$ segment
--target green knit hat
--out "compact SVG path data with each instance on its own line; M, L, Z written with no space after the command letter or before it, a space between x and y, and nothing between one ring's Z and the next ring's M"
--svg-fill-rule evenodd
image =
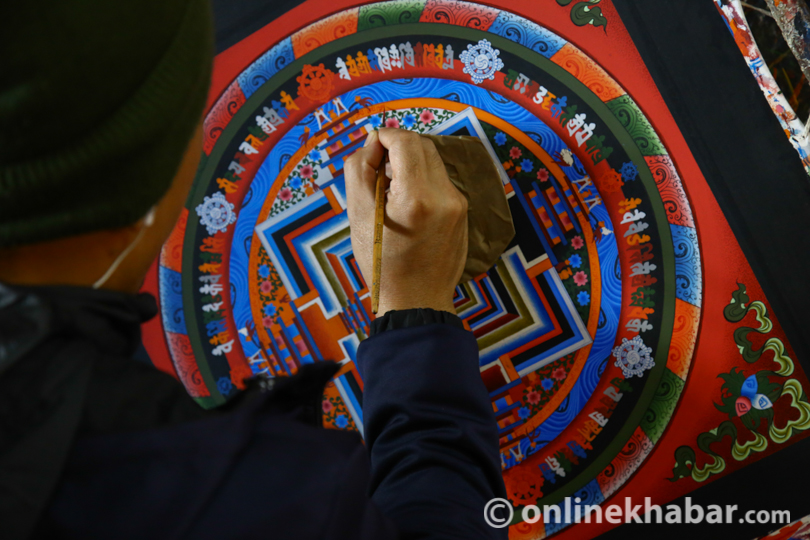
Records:
M145 215L170 186L206 103L213 53L213 32L209 0L67 0L51 1L23 0L0 5L0 225L0 248L32 243L132 224Z

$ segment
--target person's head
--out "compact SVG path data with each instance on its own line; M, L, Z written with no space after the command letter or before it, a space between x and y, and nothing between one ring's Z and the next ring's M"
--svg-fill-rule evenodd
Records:
M213 34L209 0L141 0L137 2L111 2L107 0L61 0L53 3L13 2L0 9L0 128L0 281L23 284L51 284L94 285L121 290L135 291L178 217L195 174L201 150L201 115L207 95L213 52Z

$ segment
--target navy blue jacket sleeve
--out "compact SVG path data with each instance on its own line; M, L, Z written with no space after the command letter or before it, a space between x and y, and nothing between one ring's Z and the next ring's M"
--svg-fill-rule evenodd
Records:
M497 426L490 399L480 377L477 342L471 333L448 324L430 324L384 331L360 343L357 360L364 382L363 402L365 437L371 461L371 498L397 526L403 539L470 539L507 538L507 530L491 528L484 520L484 507L494 497L506 498L501 474Z

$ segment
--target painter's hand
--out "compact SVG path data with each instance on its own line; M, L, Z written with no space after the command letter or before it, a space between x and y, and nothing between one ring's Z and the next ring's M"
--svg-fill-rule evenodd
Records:
M452 300L455 288L463 272L466 261L468 238L466 199L450 182L443 163L432 141L411 132L397 129L381 128L378 135L371 132L365 146L346 161L345 167L348 213L354 254L367 284L371 285L375 216L376 171L382 159L383 147L388 148L392 179L387 197L383 241L379 316L389 311L416 308L429 308L455 313Z

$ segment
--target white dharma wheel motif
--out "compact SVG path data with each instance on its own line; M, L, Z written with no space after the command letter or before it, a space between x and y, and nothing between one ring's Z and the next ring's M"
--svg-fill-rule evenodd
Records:
M500 51L492 48L490 42L485 39L481 39L477 45L467 44L467 50L461 52L460 57L461 62L465 65L463 72L469 74L475 84L479 84L485 79L493 80L495 73L504 67L503 61L499 58Z
M650 356L652 349L646 346L639 335L630 340L623 338L622 343L614 348L612 354L616 359L615 366L621 368L625 377L628 379L636 375L642 377L645 371L651 368L655 365L653 358Z
M228 225L235 223L236 219L233 203L229 203L221 192L217 192L210 196L205 196L204 202L196 207L196 212L200 219L202 225L206 226L209 235L213 235L217 232L226 232Z

